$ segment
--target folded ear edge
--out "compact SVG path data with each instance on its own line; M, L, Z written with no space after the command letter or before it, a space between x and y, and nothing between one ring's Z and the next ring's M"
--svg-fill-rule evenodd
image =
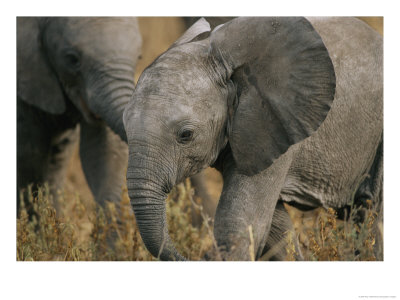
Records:
M173 48L180 45L187 43L192 42L197 39L200 39L208 37L209 33L211 32L211 28L209 23L207 22L205 18L202 17L197 21L188 29L185 32L180 38L173 43L169 49Z

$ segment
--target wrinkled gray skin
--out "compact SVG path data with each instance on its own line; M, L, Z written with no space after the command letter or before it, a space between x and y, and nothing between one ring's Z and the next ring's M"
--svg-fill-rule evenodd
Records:
M148 250L155 256L165 260L185 260L174 247L168 234L165 216L165 197L175 184L209 166L214 166L223 173L224 183L215 218L214 234L219 246L225 250L222 258L229 260L247 260L252 258L249 229L253 234L254 258L259 258L284 238L284 233L292 228L291 221L283 205L283 200L307 209L321 206L339 209L351 203L353 192L357 190L355 202L361 202L368 198L379 204L382 199L382 37L363 22L352 18L237 18L208 34L209 26L205 20L198 21L168 50L142 73L132 100L124 113L124 123L128 138L129 160L127 175L129 194L143 240ZM285 247L275 253L273 259L284 259Z
M202 212L201 213L193 207L192 208L191 221L194 226L200 227L205 220L204 219L205 215L210 221L214 219L216 207L216 199L212 198L208 192L206 181L206 177L204 172L200 172L191 177L191 183L194 188L195 192L195 196L201 199ZM235 17L205 17L205 20L209 23L211 30L220 25L226 23ZM189 28L201 18L199 17L185 17L183 18L186 29Z
M30 184L43 184L46 180L56 189L61 186L65 176L67 162L71 156L74 144L80 135L80 156L84 174L97 202L103 206L107 200L118 204L121 197L121 188L125 178L121 172L126 166L128 153L126 143L126 136L122 121L122 114L134 90L134 72L136 63L141 50L141 40L137 20L133 18L57 18L18 17L17 22L17 186L18 191Z

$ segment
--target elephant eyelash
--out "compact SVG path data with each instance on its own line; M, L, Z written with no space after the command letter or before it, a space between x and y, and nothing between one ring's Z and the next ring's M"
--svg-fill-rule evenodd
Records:
M189 142L193 140L194 132L192 129L184 129L178 132L178 142L182 144L188 143Z

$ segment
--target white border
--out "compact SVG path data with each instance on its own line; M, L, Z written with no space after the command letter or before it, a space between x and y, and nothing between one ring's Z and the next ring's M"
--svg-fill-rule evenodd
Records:
M400 296L398 284L398 233L399 198L396 192L398 173L398 151L395 139L399 137L397 119L399 97L393 89L399 85L397 72L399 47L397 42L399 25L396 21L395 6L376 1L275 1L271 0L243 1L149 1L138 4L133 1L92 1L88 2L72 0L62 2L54 1L14 1L5 8L3 3L1 21L2 52L1 87L6 93L1 93L3 113L1 119L1 185L3 192L0 211L1 231L1 299L20 299L27 297L31 299L117 299L121 297L151 299L162 297L177 299L278 299L357 299L361 296ZM48 262L36 263L15 262L15 181L16 141L15 120L16 62L15 17L29 15L129 15L134 16L229 15L253 16L272 15L285 16L309 15L331 16L336 15L385 16L384 36L385 44L385 229L385 261L368 263L339 262L335 263L292 263L288 262L270 263L120 263L116 262L102 263L91 262L79 263Z

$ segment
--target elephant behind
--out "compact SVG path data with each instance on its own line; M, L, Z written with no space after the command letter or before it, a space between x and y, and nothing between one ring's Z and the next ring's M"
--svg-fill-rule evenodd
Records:
M118 205L125 176L120 172L125 168L127 161L126 135L122 122L122 114L134 90L134 74L142 43L136 18L58 17L17 17L17 195L26 188L28 184L42 184L47 181L54 191L62 186L67 166L75 141L80 140L80 158L85 176L96 201L102 206L108 200Z

